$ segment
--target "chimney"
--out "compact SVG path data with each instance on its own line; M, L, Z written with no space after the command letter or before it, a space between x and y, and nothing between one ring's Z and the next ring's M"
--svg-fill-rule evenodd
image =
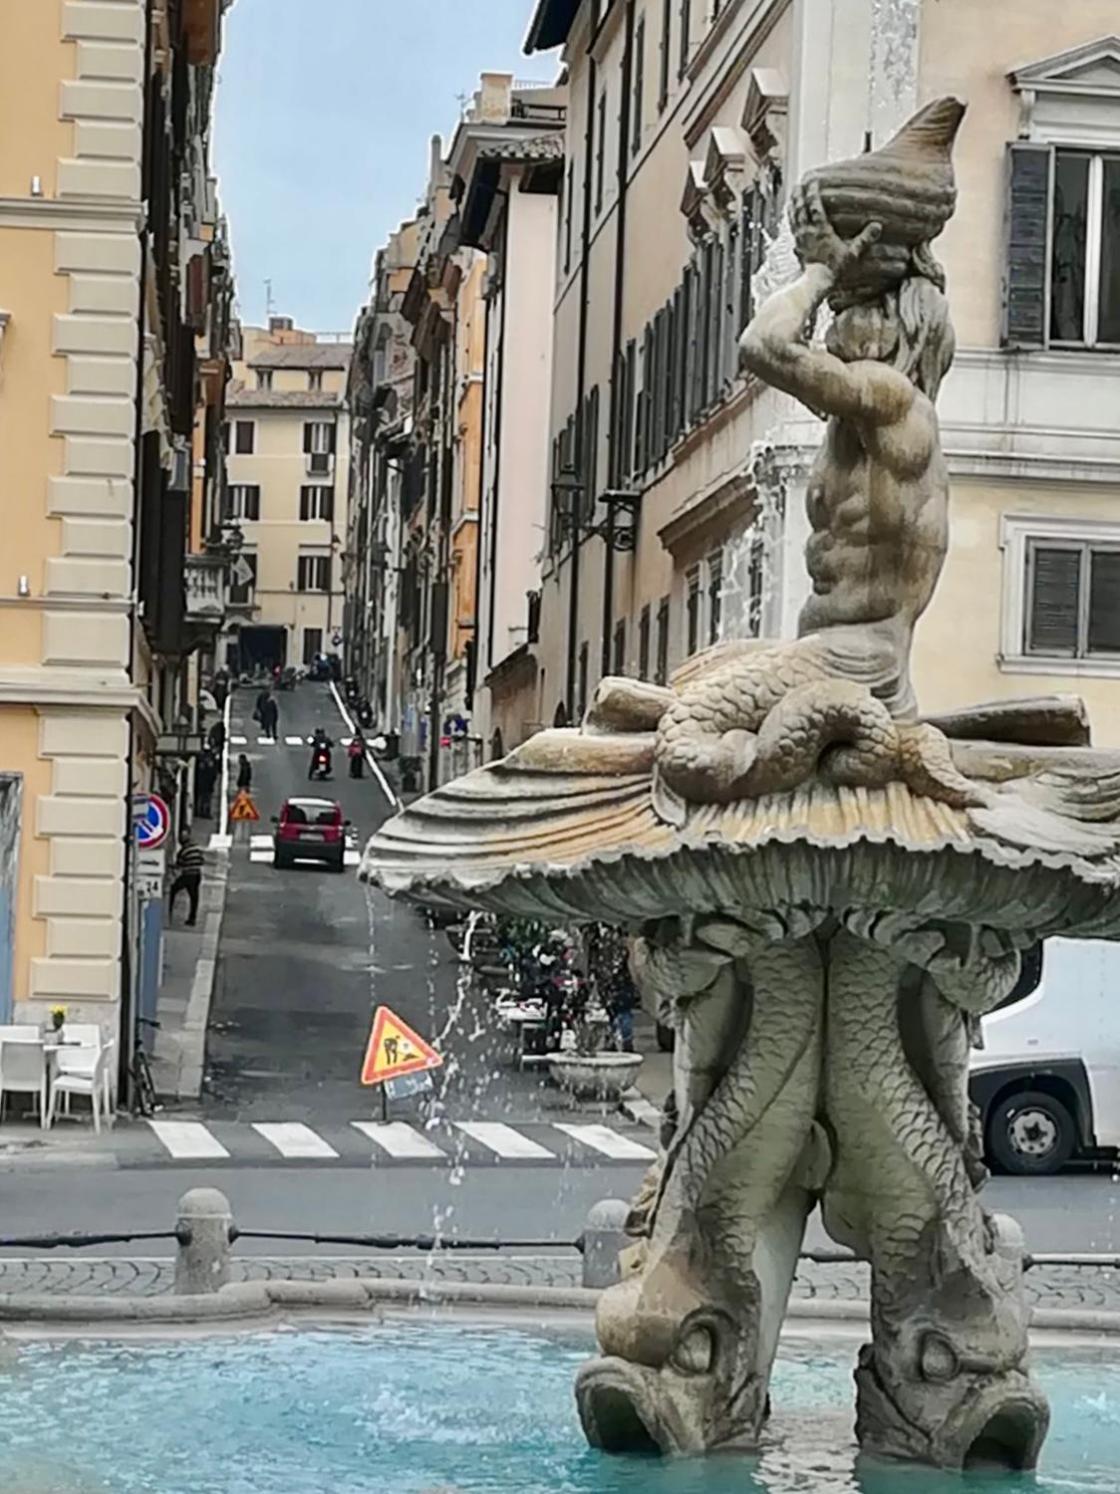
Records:
M481 122L503 124L507 122L510 116L513 75L508 73L485 72L480 75L480 87L476 95L476 119Z

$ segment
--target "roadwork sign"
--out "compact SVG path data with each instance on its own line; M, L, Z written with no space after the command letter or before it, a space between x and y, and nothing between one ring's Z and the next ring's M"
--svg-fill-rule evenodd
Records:
M443 1061L435 1049L386 1006L379 1006L376 1011L361 1073L361 1084L369 1086L439 1067Z
M249 793L245 790L240 790L234 800L230 810L229 818L232 823L245 822L256 822L260 821L260 815Z

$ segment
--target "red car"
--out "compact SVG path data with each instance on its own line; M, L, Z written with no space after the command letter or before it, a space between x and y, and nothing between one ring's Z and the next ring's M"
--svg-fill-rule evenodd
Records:
M334 871L341 873L345 866L346 830L350 822L344 819L341 807L336 801L307 797L292 797L285 802L278 817L272 817L275 825L273 866L278 869L291 867L296 861L312 860L324 863Z

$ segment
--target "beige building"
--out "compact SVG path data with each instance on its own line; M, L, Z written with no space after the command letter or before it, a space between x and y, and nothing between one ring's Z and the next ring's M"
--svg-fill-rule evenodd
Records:
M225 519L239 527L245 543L234 563L227 659L235 670L253 672L257 667L309 664L317 655L341 651L343 620L342 549L346 538L349 448L348 419L344 406L351 344L296 330L290 318L272 317L268 329L244 327L242 352L227 401L227 486Z
M1116 517L1120 478L1120 49L1112 0L1061 6L1038 0L610 0L539 0L529 29L529 50L562 47L569 99L554 303L551 520L542 571L542 625L521 715L546 722L580 715L599 676L617 670L657 679L719 636L792 632L803 596L804 483L821 426L791 401L737 374L736 342L758 296L790 269L779 234L790 184L809 166L881 144L922 101L950 91L970 103L955 151L960 209L935 250L947 269L960 352L939 401L953 485L953 546L940 591L917 636L916 680L924 707L1052 691L1078 691L1089 701L1099 743L1120 743L1120 531Z
M193 342L209 322L211 250L205 235L218 221L206 163L210 100L223 0L186 0L182 3L7 0L0 51L0 488L6 539L0 586L0 1018L37 1019L59 1001L120 1032L128 1055L134 1010L149 1001L158 978L158 895L153 919L136 876L130 807L135 795L159 787L183 815L191 732L188 657L201 640L186 579L191 471L190 446L198 401Z

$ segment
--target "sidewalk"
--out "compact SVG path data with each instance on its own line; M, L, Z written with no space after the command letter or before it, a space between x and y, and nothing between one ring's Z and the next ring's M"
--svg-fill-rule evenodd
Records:
M215 978L220 934L228 887L229 855L226 851L207 851L197 927L164 927L164 978L159 993L157 1014L160 1025L153 1046L151 1032L144 1035L145 1045L149 1048L153 1080L158 1094L170 1100L196 1100L201 1093L206 1032ZM195 822L200 844L209 843L208 821ZM183 901L180 897L179 916L183 917Z

